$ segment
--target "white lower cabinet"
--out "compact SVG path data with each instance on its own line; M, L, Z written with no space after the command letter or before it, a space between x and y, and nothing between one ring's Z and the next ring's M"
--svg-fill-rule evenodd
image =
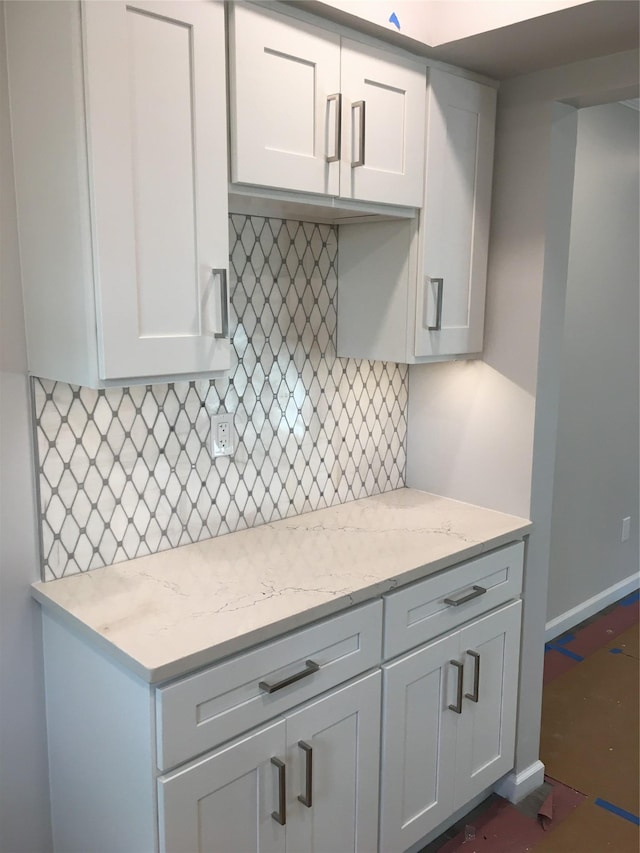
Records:
M449 661L458 653L459 639L456 634L421 648L384 668L384 694L381 802L381 851L404 850L448 817L452 809L456 731L456 720L447 708L448 676Z
M514 753L520 640L521 602L518 601L469 625L460 632L460 644L459 661L464 664L463 705L458 721L454 794L454 808L459 808L510 770L513 766Z
M512 543L333 615L156 686L141 679L120 661L102 654L101 647L44 611L43 626L54 849L59 853L378 853L401 853L432 832L512 768L514 753L524 542Z
M269 853L286 850L314 853L369 853L377 848L378 781L381 673L377 671L311 702L297 710L157 780L161 853L224 851L230 853Z
M285 722L281 719L232 743L158 781L159 829L160 850L174 853L219 850L229 853L274 853L285 848L285 827L273 820L270 813L277 807L278 787L276 769L271 763L272 757L283 756L285 749Z
M521 602L517 601L431 643L426 645L383 667L384 680L380 850L386 853L400 853L432 831L450 815L512 768L514 754Z
M287 717L287 764L290 769L287 779L288 787L287 850L292 851L309 851L320 853L360 851L366 853L377 849L379 751L381 675L379 670L304 707Z

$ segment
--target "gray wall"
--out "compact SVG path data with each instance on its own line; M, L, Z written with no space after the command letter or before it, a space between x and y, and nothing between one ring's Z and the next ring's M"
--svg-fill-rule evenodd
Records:
M610 104L581 110L579 116L563 348L560 375L560 396L556 464L554 479L548 606L548 620L554 619L638 572L639 372L639 307L638 216L639 182L638 112L619 104ZM621 543L622 518L631 516L631 538Z
M41 631L38 607L29 597L29 582L38 579L39 571L36 549L36 520L31 451L23 312L18 254L8 107L4 21L4 4L0 4L0 406L0 811L0 851L6 853L44 853L51 849L51 836L44 710Z

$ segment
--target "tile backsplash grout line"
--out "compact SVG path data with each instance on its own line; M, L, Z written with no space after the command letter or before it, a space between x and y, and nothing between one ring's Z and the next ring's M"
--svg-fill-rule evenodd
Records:
M400 487L405 484L408 366L337 358L336 352L338 243L336 226L234 214L229 217L232 366L227 378L95 390L39 379L32 380L43 574L45 580L71 574ZM208 452L209 424L206 405L233 412L238 439L235 458L212 460Z

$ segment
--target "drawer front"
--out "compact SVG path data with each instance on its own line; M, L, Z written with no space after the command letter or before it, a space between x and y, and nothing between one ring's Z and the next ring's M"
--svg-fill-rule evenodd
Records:
M524 554L524 542L519 542L502 548L389 594L385 598L384 658L389 659L432 639L518 596L521 592Z
M380 663L382 636L382 602L377 600L260 646L156 691L157 761L159 770L165 770L206 751L260 724Z

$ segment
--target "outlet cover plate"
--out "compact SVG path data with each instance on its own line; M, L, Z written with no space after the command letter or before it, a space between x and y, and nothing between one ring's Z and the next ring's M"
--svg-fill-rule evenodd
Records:
M210 446L211 454L214 458L223 456L228 457L233 457L235 450L235 432L233 422L233 415L229 413L211 414Z
M631 517L630 516L623 518L622 523L621 541L624 542L628 540L630 536L630 529Z

